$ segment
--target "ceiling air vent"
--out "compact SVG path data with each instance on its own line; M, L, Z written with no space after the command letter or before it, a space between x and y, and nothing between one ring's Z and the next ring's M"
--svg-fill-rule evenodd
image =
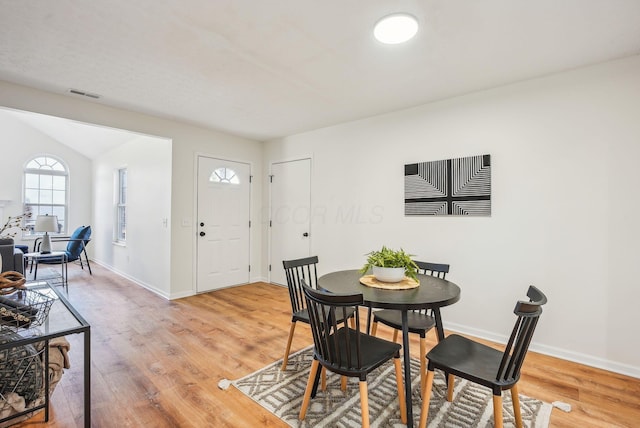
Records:
M69 89L68 92L72 94L83 96L95 99L97 99L101 98L101 96L96 94L89 93L75 89Z

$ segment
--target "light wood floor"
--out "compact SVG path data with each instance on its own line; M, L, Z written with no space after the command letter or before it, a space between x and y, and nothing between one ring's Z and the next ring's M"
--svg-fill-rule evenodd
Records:
M288 296L285 288L263 283L258 283L195 296L170 302L96 265L91 276L77 266L70 266L69 299L92 325L92 427L283 427L283 423L233 388L222 390L217 387L221 379L235 379L248 374L282 357L290 323ZM550 402L558 400L570 403L574 409L568 414L554 408L551 418L551 427L640 427L640 380L530 352L524 366L520 387L521 393ZM70 355L72 368L67 370L52 397L52 411L49 423L44 423L39 415L18 427L82 427L82 342L79 335L69 337L72 347ZM308 326L299 324L292 348L297 350L312 344ZM411 342L411 351L417 358L418 341ZM381 326L378 332L391 338L390 331Z

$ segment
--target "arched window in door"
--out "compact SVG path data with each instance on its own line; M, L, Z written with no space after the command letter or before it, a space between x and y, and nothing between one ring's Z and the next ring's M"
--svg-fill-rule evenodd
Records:
M229 168L221 167L214 170L209 178L209 182L225 183L232 184L240 184L239 178L234 170Z
M66 166L61 160L50 155L40 155L28 161L24 169L24 202L25 208L31 210L32 216L25 223L24 237L35 236L34 228L37 215L56 215L58 220L58 233L66 234L67 229L66 225L68 206L68 170Z

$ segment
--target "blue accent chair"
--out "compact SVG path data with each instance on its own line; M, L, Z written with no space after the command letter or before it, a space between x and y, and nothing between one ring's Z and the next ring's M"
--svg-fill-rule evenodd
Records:
M75 230L71 236L51 236L51 242L68 242L65 252L67 256L68 262L79 260L81 268L84 269L84 264L82 258L83 253L90 274L92 275L90 264L86 251L86 245L90 242L91 236L91 226L80 226ZM52 258L50 259L44 259L40 260L40 263L50 263L57 264L62 263L61 259ZM36 241L36 251L38 251L41 242L39 237Z

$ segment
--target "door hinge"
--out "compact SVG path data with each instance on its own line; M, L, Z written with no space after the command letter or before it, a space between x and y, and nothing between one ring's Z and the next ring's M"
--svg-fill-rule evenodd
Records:
M248 269L250 273L251 269L251 265L249 265L249 269Z
M249 182L252 183L252 177L254 176L250 175L249 178Z
M269 223L269 227L272 227L272 222L270 219Z
M251 222L249 219L249 228L251 228Z
M273 181L273 179L274 175L269 175L270 183L274 182Z
M269 265L269 271L271 271L271 265Z

